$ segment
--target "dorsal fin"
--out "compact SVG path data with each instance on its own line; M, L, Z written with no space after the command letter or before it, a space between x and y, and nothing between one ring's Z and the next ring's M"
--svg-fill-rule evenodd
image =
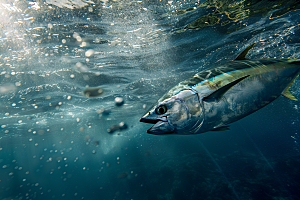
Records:
M243 50L235 59L236 60L245 60L246 58L245 57L248 52L255 44L254 42L253 44L252 44Z
M234 81L222 87L215 91L211 94L208 96L203 98L203 101L219 101L226 92L235 85L237 84L246 78L250 76L251 75L246 75L248 76L245 76Z

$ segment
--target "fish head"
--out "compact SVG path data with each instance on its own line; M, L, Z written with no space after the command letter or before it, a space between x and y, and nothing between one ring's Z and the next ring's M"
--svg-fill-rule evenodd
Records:
M154 124L147 132L147 133L156 135L173 134L185 135L190 134L194 134L201 126L203 122L204 118L204 112L203 105L197 93L188 89L186 89L181 91L177 94L158 103L148 112L139 120L142 122Z

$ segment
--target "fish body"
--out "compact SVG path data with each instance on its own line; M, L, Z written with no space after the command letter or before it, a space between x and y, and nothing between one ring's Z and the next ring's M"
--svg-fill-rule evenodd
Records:
M159 135L166 134L177 134L181 135L198 134L210 131L218 131L227 129L227 125L240 119L262 108L282 95L293 100L297 100L288 90L300 72L300 59L272 59L250 60L245 58L247 52L251 49L254 44L248 47L233 61L208 69L201 71L189 79L181 82L160 98L155 106L139 120L142 122L155 124L146 133Z

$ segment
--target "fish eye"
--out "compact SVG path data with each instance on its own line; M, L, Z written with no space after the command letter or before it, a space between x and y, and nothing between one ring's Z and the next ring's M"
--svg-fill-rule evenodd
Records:
M162 105L160 106L155 109L155 113L159 115L165 114L167 111L167 107L164 105Z

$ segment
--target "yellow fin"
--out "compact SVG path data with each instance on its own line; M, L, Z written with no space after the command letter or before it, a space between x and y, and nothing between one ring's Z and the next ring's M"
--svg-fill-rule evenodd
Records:
M291 94L289 90L285 90L283 94L282 95L292 100L297 101L299 100Z
M289 89L299 75L297 75L291 82L288 86L284 91L282 95L285 96L285 97L295 101L298 101L298 99L292 95L290 91L289 90Z

